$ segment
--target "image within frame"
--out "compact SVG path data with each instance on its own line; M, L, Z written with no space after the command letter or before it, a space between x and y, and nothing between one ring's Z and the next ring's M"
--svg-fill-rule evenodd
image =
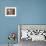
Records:
M5 7L5 16L16 16L16 7Z

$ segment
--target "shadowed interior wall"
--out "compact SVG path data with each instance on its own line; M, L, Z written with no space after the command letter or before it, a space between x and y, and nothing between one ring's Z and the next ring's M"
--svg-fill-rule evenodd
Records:
M17 30L17 24L46 24L46 0L0 0L0 45L1 43L5 44L3 43L8 43L8 39L7 39L9 32L16 32L16 35L18 31ZM15 17L6 17L4 13L5 6L6 8L7 6L11 6L12 8L12 6L18 8L16 9L17 11L16 10L17 16ZM17 39L16 42L17 44Z

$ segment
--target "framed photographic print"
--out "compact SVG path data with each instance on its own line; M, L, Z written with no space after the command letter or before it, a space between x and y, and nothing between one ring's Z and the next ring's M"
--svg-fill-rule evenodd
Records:
M5 7L5 16L16 16L16 7Z
M25 40L38 41L46 41L46 24L19 24L18 27L18 42L21 42L23 40L24 41Z

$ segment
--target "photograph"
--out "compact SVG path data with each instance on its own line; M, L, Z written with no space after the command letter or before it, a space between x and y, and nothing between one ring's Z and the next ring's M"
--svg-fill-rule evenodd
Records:
M26 45L30 46L35 43L38 44L38 43L45 42L46 40L46 25L34 24L36 25L32 24L18 24L18 40L20 44L20 46L26 46ZM39 45L40 45L40 44L39 43Z
M16 16L16 7L5 7L5 16Z

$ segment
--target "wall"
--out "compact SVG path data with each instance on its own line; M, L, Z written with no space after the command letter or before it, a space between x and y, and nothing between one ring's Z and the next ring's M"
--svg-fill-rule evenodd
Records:
M8 37L9 32L17 32L15 33L19 32L17 30L17 24L46 24L46 0L0 0L0 44L7 44L8 42L7 35ZM17 9L17 16L15 17L6 17L4 13L4 10L6 6L15 6ZM17 44L17 39L16 42Z

